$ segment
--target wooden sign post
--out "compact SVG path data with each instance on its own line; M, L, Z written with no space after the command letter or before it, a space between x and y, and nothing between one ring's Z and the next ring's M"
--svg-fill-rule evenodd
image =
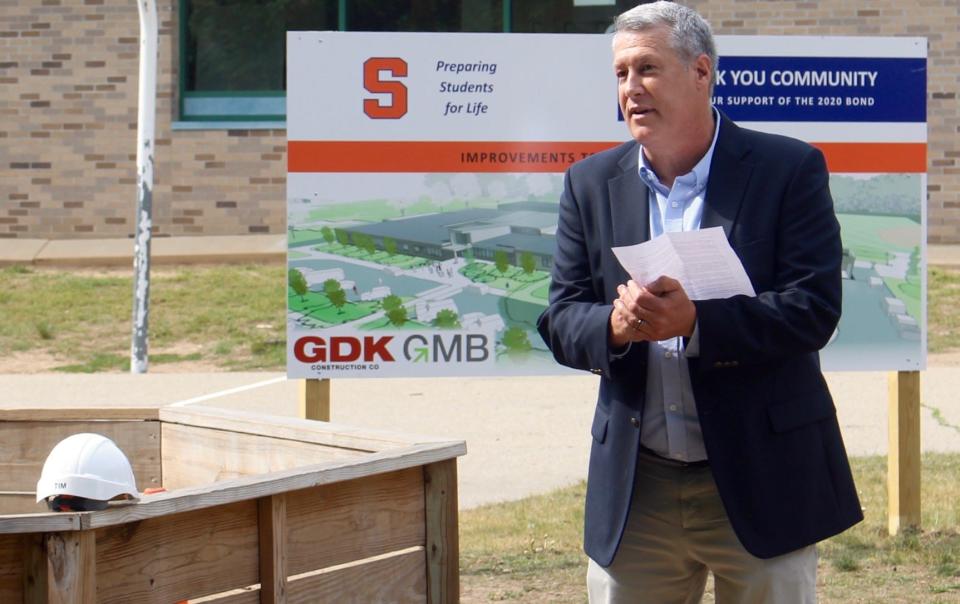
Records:
M901 371L888 373L889 404L888 417L888 533L894 536L904 529L919 529L921 524L921 451L920 428L920 371Z
M305 379L300 382L299 401L299 418L330 422L330 379Z

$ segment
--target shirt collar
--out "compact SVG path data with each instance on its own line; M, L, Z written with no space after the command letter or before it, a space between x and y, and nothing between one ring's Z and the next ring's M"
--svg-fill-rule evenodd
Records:
M689 173L680 176L677 180L683 180L691 189L700 190L706 187L712 161L713 154L718 137L721 117L717 109L712 107L715 120L715 129L711 144L707 151ZM665 187L661 184L652 167L646 159L641 145L638 150L639 156L639 171L641 179L650 187L664 189Z

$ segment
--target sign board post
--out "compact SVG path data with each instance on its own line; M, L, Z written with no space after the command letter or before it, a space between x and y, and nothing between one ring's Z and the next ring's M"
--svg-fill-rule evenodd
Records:
M302 379L299 384L299 416L304 419L308 419L326 422L330 422L330 379Z
M888 373L889 404L888 419L889 444L888 449L888 533L894 535L905 529L919 529L921 524L921 451L920 428L920 371L901 371Z

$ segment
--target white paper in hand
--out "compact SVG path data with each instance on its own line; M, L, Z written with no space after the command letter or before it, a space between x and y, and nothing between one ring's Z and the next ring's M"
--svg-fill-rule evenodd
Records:
M646 285L661 276L668 276L678 280L691 300L726 298L736 295L755 295L754 289L739 259L730 246L720 226L701 230L666 233L649 241L636 245L611 248L615 255L634 281L641 285Z

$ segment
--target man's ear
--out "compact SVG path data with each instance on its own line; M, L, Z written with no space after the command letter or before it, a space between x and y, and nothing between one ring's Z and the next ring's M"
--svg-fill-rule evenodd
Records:
M714 67L709 57L705 54L700 54L694 62L694 68L696 71L698 83L701 83L709 87L712 77Z

